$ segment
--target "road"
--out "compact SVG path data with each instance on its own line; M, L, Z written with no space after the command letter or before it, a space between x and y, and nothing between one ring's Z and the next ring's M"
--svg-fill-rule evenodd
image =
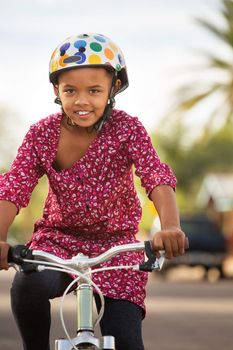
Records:
M173 280L165 280L155 276L151 276L148 286L147 307L147 316L143 323L143 329L145 345L145 350L217 350L221 349L226 350L232 350L233 346L233 280L223 280L213 283L190 277L188 272L186 278L173 278ZM10 311L9 300L8 294L11 280L13 275L13 271L1 271L0 276L0 350L22 350L19 336ZM63 334L59 322L59 300L52 303L53 315L53 323L51 333L51 344L57 336ZM72 323L73 296L71 294L65 306L68 325Z

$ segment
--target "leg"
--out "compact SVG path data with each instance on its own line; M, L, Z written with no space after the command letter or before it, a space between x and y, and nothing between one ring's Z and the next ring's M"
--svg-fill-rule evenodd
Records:
M100 324L102 335L112 335L115 337L116 345L116 350L144 350L143 342L142 337L142 329L141 325L142 321L142 312L141 308L137 305L128 301L123 300L113 299L105 297L105 311L102 319ZM99 298L97 296L96 298L97 310L100 306Z
M53 271L46 271L31 273L16 273L11 290L11 303L14 316L23 340L24 350L49 350L49 333L51 320L50 313L50 304L49 300L62 294L68 284L73 279L64 273Z

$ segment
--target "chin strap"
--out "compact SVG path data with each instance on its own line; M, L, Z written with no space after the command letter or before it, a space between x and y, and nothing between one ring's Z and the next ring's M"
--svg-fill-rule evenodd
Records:
M108 118L111 114L112 110L115 106L115 85L117 78L117 73L115 70L115 73L113 77L110 91L106 107L102 116L93 126L95 130L99 132L102 129L103 125Z
M61 99L60 99L59 95L54 99L54 103L59 104L57 105L62 105Z
M113 96L109 98L102 117L93 125L94 129L99 132L102 129L103 125L107 119L111 114L113 107L114 109L115 104L115 100L114 96Z

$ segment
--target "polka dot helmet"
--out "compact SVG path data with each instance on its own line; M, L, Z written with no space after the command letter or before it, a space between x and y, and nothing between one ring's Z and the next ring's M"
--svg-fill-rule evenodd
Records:
M72 36L68 38L57 47L54 51L51 58L49 68L49 78L51 83L56 84L59 73L72 68L89 66L98 67L104 67L116 71L118 77L121 81L121 87L118 91L118 93L127 88L129 84L125 62L123 54L120 48L110 39L100 34L90 33L88 34L84 34Z

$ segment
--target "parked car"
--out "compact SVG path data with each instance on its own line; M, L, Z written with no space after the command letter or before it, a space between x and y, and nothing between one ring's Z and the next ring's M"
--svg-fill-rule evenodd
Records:
M181 226L189 240L189 248L185 254L170 260L166 260L163 269L166 272L169 268L182 265L191 266L200 266L204 267L206 271L206 275L211 268L217 268L221 276L223 277L223 265L226 254L226 242L223 234L217 227L214 222L210 220L206 214L199 214L197 215L181 216ZM151 232L155 233L160 227L159 219L156 219L153 225Z

